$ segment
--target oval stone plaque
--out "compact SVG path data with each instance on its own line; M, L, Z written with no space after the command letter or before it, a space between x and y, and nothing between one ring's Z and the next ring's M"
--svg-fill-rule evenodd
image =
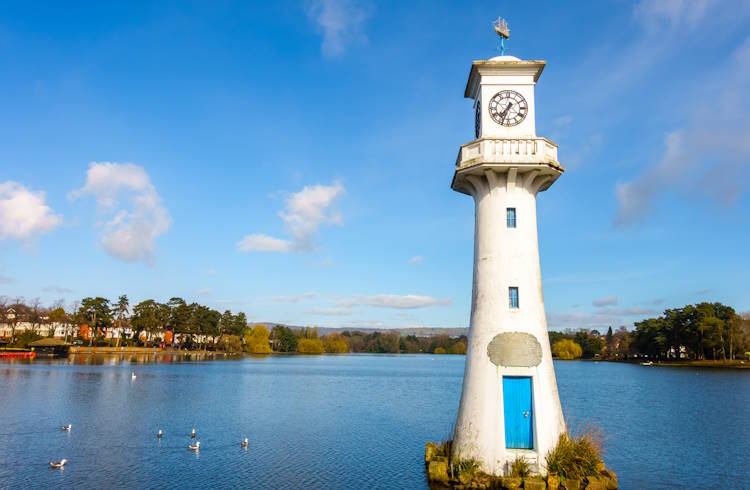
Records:
M533 367L540 364L542 357L542 351L541 346L536 337L530 334L521 332L507 332L496 335L488 345L487 350L487 354L491 362L497 366L516 367Z

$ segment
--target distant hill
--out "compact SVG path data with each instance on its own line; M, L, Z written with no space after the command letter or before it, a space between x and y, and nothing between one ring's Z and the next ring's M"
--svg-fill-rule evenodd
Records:
M341 333L345 331L354 332L370 333L379 332L383 333L398 332L403 336L412 335L423 337L431 337L441 335L447 335L451 337L459 337L463 335L468 336L469 328L457 328L419 327L396 329L398 328L369 328L347 327L332 328L331 327L317 327L319 335L327 335L331 333ZM263 324L270 330L276 325L282 325L292 329L297 329L304 328L303 326L289 325L271 322L255 322L255 324Z

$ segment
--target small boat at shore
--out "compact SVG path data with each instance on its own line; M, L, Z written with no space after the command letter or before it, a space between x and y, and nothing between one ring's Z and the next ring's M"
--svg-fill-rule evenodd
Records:
M35 351L31 351L19 349L5 349L0 351L0 358L10 358L31 359L35 359L37 355Z

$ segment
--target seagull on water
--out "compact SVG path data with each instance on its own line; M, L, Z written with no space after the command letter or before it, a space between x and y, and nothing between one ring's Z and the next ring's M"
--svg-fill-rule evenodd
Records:
M241 444L242 449L243 448L247 448L248 446L248 438L244 438L244 439Z
M200 442L196 440L195 444L190 444L188 445L188 449L193 451L197 451L199 450Z
M163 433L161 429L159 429L157 434L157 438L161 439L163 435Z
M63 459L59 461L52 461L49 463L51 468L57 468L62 469L67 462L67 460L65 459Z
M71 423L61 427L61 430L64 431L71 431L72 427Z

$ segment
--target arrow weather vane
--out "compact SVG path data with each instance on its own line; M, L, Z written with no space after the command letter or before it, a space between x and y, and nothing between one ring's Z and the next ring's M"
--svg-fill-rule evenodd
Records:
M502 57L505 51L504 40L510 38L510 32L509 27L505 19L498 17L498 19L493 22L493 26L496 33L500 38L500 42L497 49Z

